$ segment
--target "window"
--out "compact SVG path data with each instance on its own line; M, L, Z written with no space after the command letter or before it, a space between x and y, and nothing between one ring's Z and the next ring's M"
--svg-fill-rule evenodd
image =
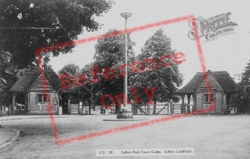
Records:
M209 103L213 102L213 94L204 94L205 99L204 97L205 103Z
M48 102L47 101L47 100L49 96L48 94L37 94L39 104L40 103Z

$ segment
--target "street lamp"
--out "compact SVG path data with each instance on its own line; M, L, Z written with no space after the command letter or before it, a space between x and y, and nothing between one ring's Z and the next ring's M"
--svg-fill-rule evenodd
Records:
M124 98L123 102L124 104L124 108L126 105L126 101L128 100L127 93L127 73L128 75L127 68L127 31L126 33L127 27L127 19L132 16L132 13L125 12L120 14L124 19L125 17L125 56L124 54L125 58L124 61L125 68L124 83Z

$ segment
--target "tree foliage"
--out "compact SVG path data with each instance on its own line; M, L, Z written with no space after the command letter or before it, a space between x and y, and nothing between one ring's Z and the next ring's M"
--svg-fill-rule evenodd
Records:
M1 14L0 23L1 30L0 34L2 47L1 50L10 52L12 56L11 61L22 68L25 67L35 61L35 51L36 49L76 40L78 35L84 31L84 28L89 31L97 31L101 25L94 20L94 16L101 16L102 13L107 11L111 8L112 2L105 0L77 0L73 1L65 0L48 0L44 1L18 0L0 0L0 16ZM53 56L57 56L62 53L67 53L72 51L73 45L71 46L63 47L52 51Z
M68 74L72 77L75 77L78 73L79 75L80 69L81 68L77 65L73 64L68 64L66 65L58 71L58 73L59 75L64 74Z
M124 62L125 42L125 35L115 36L106 37L106 35L105 35L99 39L98 40L96 45L95 46L95 50L96 50L94 58L95 59L97 64L101 66L103 68L111 67L118 63L121 64ZM128 34L127 45L128 58L131 58L134 54L133 47L135 44L135 43L131 41L130 34ZM115 29L111 29L105 34L112 34L113 32L117 32L119 31Z
M242 74L242 79L241 83L244 84L248 85L249 83L250 85L250 62L248 62L246 68L245 66L245 70Z
M173 95L173 94L178 88L182 83L182 76L179 72L178 65L173 62L168 66L156 65L160 63L160 57L165 56L173 57L175 51L171 47L171 39L164 34L162 29L158 29L145 43L145 45L142 49L142 53L138 57L139 61L143 62L143 68L145 68L143 72L136 74L130 77L131 89L132 87L136 88L136 92L138 93L138 97L142 99L145 103L149 101L148 95L145 94L145 89L149 91L149 93L154 94L153 99L155 105L157 101L168 101L173 100L176 102L179 98ZM153 62L146 64L145 59L150 59L155 59L155 63ZM164 62L172 62L166 58ZM156 88L153 91L152 88ZM155 112L155 107L154 108L154 114ZM130 93L133 94L133 92Z
M104 94L108 94L115 95L123 93L123 88L124 76L120 76L122 68L118 68L124 64L125 41L125 36L123 35L117 36L113 36L106 38L104 34L104 37L100 38L95 46L96 50L94 60L95 58L95 66L98 67L100 73L99 76L101 80L98 84L100 89L99 93L103 95ZM128 59L132 58L134 54L133 47L135 44L131 39L129 34L128 33L127 45ZM111 29L106 33L109 34L113 32L117 32L117 30L113 29ZM103 74L107 75L107 77L103 75Z
M237 85L237 94L232 96L230 100L231 103L236 105L238 110L238 113L250 113L250 62L248 62L246 68L245 66L245 70L242 74L242 79Z
M120 72L119 66L123 65L124 57L125 35L107 37L105 34L104 36L99 38L95 46L94 62L87 65L79 72L85 77L79 77L86 80L81 82L81 85L76 86L76 90L80 93L83 101L87 100L89 104L89 110L92 104L95 106L95 103L100 103L100 100L103 95L108 94L115 95L123 93L123 77L119 76ZM135 43L131 41L129 34L128 36L128 57L130 58L134 55L133 48ZM106 34L111 34L118 31L114 29L110 29Z
M12 84L7 82L12 80L19 69L27 68L36 65L36 60L35 49L52 46L66 42L69 42L77 39L77 36L85 30L90 31L97 31L102 26L94 18L97 16L102 16L102 13L109 11L113 3L111 0L37 0L0 0L0 57L2 62L8 52L9 58L8 63L1 65L0 71L1 87L0 89L6 92ZM49 53L53 56L57 56L60 54L65 54L71 52L75 45L72 45L53 50ZM48 53L42 54L43 62L46 64L49 60L49 55Z
M85 103L88 102L89 108L89 112L91 115L91 110L92 104L95 111L96 97L98 96L97 91L97 89L93 89L97 86L96 85L95 83L91 83L91 78L90 73L91 75L91 68L95 65L92 63L90 63L86 65L80 71L80 75L85 76L83 77L79 77L82 78L81 84L75 87L77 88L74 88L78 91L80 99L81 100Z
M15 72L11 69L9 61L11 56L10 53L6 52L1 52L0 57L0 107L3 103L5 105L11 101L11 97L8 93L8 89L14 84L17 79L16 75L15 77ZM4 69L5 68L7 69Z

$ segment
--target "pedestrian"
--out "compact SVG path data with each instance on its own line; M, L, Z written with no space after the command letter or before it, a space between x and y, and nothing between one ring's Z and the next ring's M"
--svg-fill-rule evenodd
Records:
M121 106L121 103L120 102L116 102L115 107L115 113L113 114L117 114Z
M101 112L100 113L105 115L106 111L104 107L102 105L101 110Z

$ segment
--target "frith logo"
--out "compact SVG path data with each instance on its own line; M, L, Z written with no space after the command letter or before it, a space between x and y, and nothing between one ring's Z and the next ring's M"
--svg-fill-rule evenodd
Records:
M199 37L205 37L205 38L207 41L212 40L220 36L227 34L234 33L234 26L238 25L237 24L233 22L230 21L229 15L231 15L230 11L229 13L225 13L206 19L200 17L192 19L189 20L189 25L192 29L188 32L188 35L190 39L194 40ZM196 29L196 30L192 28L195 27Z

